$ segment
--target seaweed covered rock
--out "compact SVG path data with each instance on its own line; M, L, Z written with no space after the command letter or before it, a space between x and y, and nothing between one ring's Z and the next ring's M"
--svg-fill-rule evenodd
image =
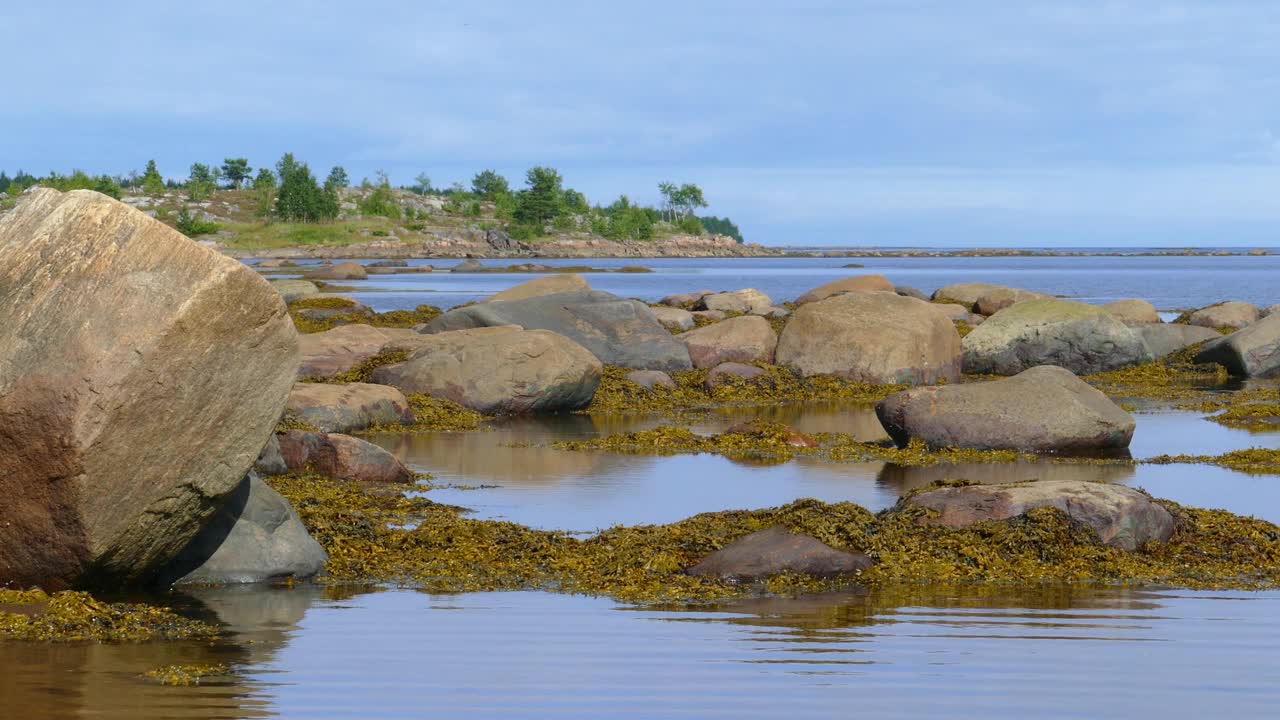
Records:
M786 573L800 574L827 579L857 575L874 564L867 555L836 550L808 535L794 534L784 527L777 526L755 532L711 554L687 570L687 574L698 577L713 577L737 581L755 581Z
M1110 313L1126 325L1133 326L1143 326L1162 322L1155 307L1148 301L1140 299L1123 299L1102 305L1103 309Z
M379 328L361 324L339 326L326 331L301 335L297 340L301 354L301 362L298 372L298 379L321 379L344 373L380 354L393 341L406 341L417 337L417 333L407 329Z
M880 292L895 292L895 288L887 279L880 275L858 275L839 279L825 284L811 290L798 297L795 301L797 305L801 305L825 299L837 295L847 293Z
M1244 377L1274 377L1280 375L1280 314L1273 314L1254 323L1243 329L1208 344L1196 355L1195 363L1217 363L1223 366L1233 375Z
M1078 374L1102 372L1151 361L1151 355L1139 334L1100 307L1062 300L1029 300L1008 307L992 316L962 339L965 373L1007 375L1014 375L1037 365L1057 365Z
M145 582L183 549L243 479L281 413L299 363L296 336L281 296L253 269L201 246L137 210L95 192L40 189L25 193L17 207L0 217L0 494L4 507L0 524L0 582L57 589L73 583L108 586Z
M976 311L977 302L981 296L991 291L1003 289L1003 286L982 282L974 282L949 285L938 289L931 295L931 300L936 303L948 303L961 305L971 312Z
M396 387L408 394L421 393L451 401L486 415L495 415L578 410L590 403L602 378L603 368L599 360L582 346L563 336L546 330L523 330L517 327L506 326L444 332L421 337L405 361L384 366L373 371L371 381Z
M344 434L292 430L277 434L279 452L288 470L297 473L312 473L333 479L380 483L398 483L411 481L414 476L395 455L372 443Z
M931 448L961 448L1045 453L1127 449L1135 428L1134 419L1102 393L1063 368L1041 365L1011 377L994 381L912 389L890 395L876 405L876 413L888 434L901 447L919 439Z
M520 300L566 292L585 291L591 290L587 281L578 274L557 274L530 280L495 294L482 302L498 302Z
M355 262L348 261L334 265L326 266L306 272L306 277L311 279L334 280L361 280L366 279L368 274L363 266Z
M974 305L974 312L989 316L1015 304L1031 300L1051 299L1052 296L1042 293L1015 288L997 287L984 292L979 295Z
M1062 481L1041 481L1009 485L975 485L941 488L916 494L903 500L899 507L920 507L934 512L919 518L919 522L954 528L965 527L979 522L1004 520L1016 517L1036 508L1050 507L1059 510L1074 521L1092 529L1103 543L1127 551L1134 551L1146 543L1167 541L1173 533L1174 519L1168 511L1144 493L1124 486L1075 480Z
M289 502L254 474L246 477L202 531L160 575L158 584L220 585L274 582L292 579L307 579L319 573L327 560L327 554L317 541L312 538Z
M727 313L756 314L765 312L772 307L773 303L769 296L756 289L750 288L736 291L710 294L700 297L696 304L696 309L705 310L719 311Z
M1135 326L1152 355L1153 359L1159 360L1177 351L1198 343L1222 338L1221 334L1215 329L1176 323L1161 323Z
M758 316L751 315L732 318L678 335L686 345L695 368L710 368L725 362L751 363L755 362L772 363L778 339L768 320Z
M1190 313L1186 318L1186 322L1191 325L1212 328L1244 328L1257 321L1261 315L1260 309L1249 303L1234 301L1229 301L1208 306Z
M317 383L297 383L290 393L286 408L302 421L322 432L346 433L379 425L412 425L415 420L413 412L402 392L394 387L364 383L335 384Z
M544 330L559 334L586 348L605 364L621 367L670 371L687 370L692 368L687 349L660 324L650 308L642 302L623 299L609 293L594 291L580 291L548 295L522 300L486 303L452 309L429 323L422 330L428 334L457 330L512 325L517 325L527 330Z
M804 376L833 375L857 381L879 384L929 384L960 379L960 338L953 324L927 302L886 292L846 294L807 304L797 309L783 330L776 352L777 363L792 368Z

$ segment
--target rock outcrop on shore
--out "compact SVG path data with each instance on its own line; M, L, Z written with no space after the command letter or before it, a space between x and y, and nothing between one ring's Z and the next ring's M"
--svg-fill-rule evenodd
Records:
M1046 453L1109 451L1127 449L1135 428L1134 419L1102 393L1061 367L1039 366L1012 377L993 381L936 387L916 388L893 394L876 404L876 413L889 435L901 446L918 439L931 448L961 448Z
M486 415L518 414L578 410L590 403L601 380L603 368L599 360L585 348L566 337L546 330L523 330L518 327L506 326L442 332L421 337L414 342L416 347L405 361L380 367L372 373L371 382L396 387L408 394L421 393L451 401Z
M429 334L457 330L514 325L530 330L544 330L564 336L587 349L604 364L635 369L674 371L692 369L687 348L660 324L650 308L642 302L624 299L606 292L579 291L540 296L523 300L486 303L456 308L445 313L425 326L422 331Z
M978 374L1014 375L1037 365L1057 365L1078 374L1086 374L1111 370L1151 361L1151 355L1139 333L1100 307L1070 301L1041 299L1021 302L997 312L963 339L964 372Z
M966 527L975 523L1011 519L1037 508L1054 508L1095 532L1103 543L1127 551L1134 551L1149 542L1165 542L1173 535L1174 521L1170 513L1144 493L1124 486L1075 480L1069 481L1041 481L1008 485L975 485L941 488L916 494L903 500L898 507L921 507L933 513L919 518L919 522L953 528Z
M94 192L39 189L25 194L16 208L0 217L0 495L6 503L0 528L0 582L54 589L74 584L114 586L147 582L189 544L242 481L282 411L298 367L297 337L280 295L252 269L201 246L135 209Z
M954 382L960 377L960 338L953 324L926 302L888 292L842 294L801 306L788 321L780 337L776 353L777 363L791 368L804 376L829 374L857 381L881 384L931 384L940 381Z

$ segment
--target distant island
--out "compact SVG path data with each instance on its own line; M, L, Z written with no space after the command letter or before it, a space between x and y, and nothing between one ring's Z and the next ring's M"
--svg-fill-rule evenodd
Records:
M738 226L729 218L696 214L709 206L702 189L694 183L659 183L660 207L637 204L624 194L608 205L590 204L582 193L567 187L557 169L539 166L528 169L523 188L513 189L508 180L492 169L475 173L468 188L461 183L438 189L424 173L410 186L394 187L383 172L353 185L343 167L333 167L321 183L308 165L287 152L273 168L253 169L246 158L227 158L221 165L193 164L185 181L165 179L151 160L144 171L123 176L94 175L81 171L37 177L21 171L12 176L0 171L0 212L12 207L19 193L35 185L63 190L90 189L114 197L227 254L240 257L714 257L777 255L782 252L746 243Z

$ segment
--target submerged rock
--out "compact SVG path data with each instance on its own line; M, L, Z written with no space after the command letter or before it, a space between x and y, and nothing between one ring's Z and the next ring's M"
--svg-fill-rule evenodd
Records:
M891 395L878 403L875 411L885 429L900 447L917 438L932 448L961 448L1045 453L1127 449L1135 428L1135 420L1102 393L1062 368L1042 365L1001 380L936 387L916 388Z
M801 305L825 299L837 295L846 293L881 292L895 292L895 288L887 279L880 275L861 275L843 278L825 284L811 290L798 297L795 301L796 305Z
M833 375L857 381L879 384L930 384L943 380L950 382L960 379L960 338L953 324L926 302L885 292L846 294L807 304L797 309L783 331L776 350L776 363L792 368L804 376Z
M1174 323L1145 324L1136 328L1152 354L1153 359L1159 360L1172 353L1197 343L1222 338L1221 334L1216 329Z
M486 415L567 411L581 409L591 402L602 378L603 368L599 360L586 349L564 336L544 330L526 330L509 326L443 332L417 338L414 349L405 361L377 368L371 375L372 382L397 387L408 394L420 393L452 401Z
M1165 542L1172 536L1174 520L1168 511L1144 493L1124 486L1073 480L1069 481L1041 481L1011 485L978 485L942 488L917 494L906 499L898 507L914 506L936 511L936 515L919 519L923 523L959 528L980 522L1013 518L1035 508L1053 507L1096 532L1103 543L1127 551L1134 551L1147 542Z
M129 206L94 192L38 189L25 193L17 207L0 217L0 499L0 583L58 589L73 583L107 586L146 582L189 543L246 475L281 413L298 364L297 338L281 296L253 269L215 253Z
M1242 302L1230 301L1212 305L1192 312L1187 318L1186 323L1193 325L1212 328L1243 328L1257 321L1261 315L1261 311L1254 305Z
M346 433L379 425L412 425L415 421L414 414L401 390L384 385L361 383L337 384L315 383L297 383L290 394L286 408L301 420L320 431Z
M1274 377L1280 375L1280 314L1273 314L1256 322L1245 328L1208 344L1196 355L1195 363L1217 363L1223 366L1233 375L1244 377Z
M1013 375L1038 365L1057 365L1078 374L1087 374L1111 370L1151 361L1151 355L1139 334L1100 307L1062 300L1030 300L1013 305L997 313L967 335L962 341L965 373Z
M1141 326L1160 323L1162 322L1155 307L1149 301L1138 299L1124 299L1102 305L1103 309L1115 316L1125 324L1131 326Z
M378 446L358 438L342 434L292 430L277 434L279 451L289 472L313 473L326 477L342 480L381 483L401 483L410 481L415 477L396 456Z
M585 291L591 290L587 281L578 274L560 274L532 279L495 294L482 302L499 302L521 300L566 292Z
M364 267L358 263L348 261L334 265L319 268L306 273L307 278L329 280L361 280L366 279L368 274Z
M215 515L213 519L160 575L159 585L222 585L273 582L291 579L307 579L319 573L328 559L322 547L308 532L289 502L252 472L243 480Z
M792 533L784 527L777 526L755 532L709 555L697 564L687 570L688 575L700 577L714 577L738 581L755 581L785 573L793 573L828 579L838 577L855 576L873 566L873 561L865 555L836 550L810 536Z
M759 316L742 316L729 319L684 333L678 336L686 345L695 368L710 368L725 362L751 363L756 362L772 364L777 343L777 336L768 321Z
M422 331L428 333L517 324L527 330L546 330L566 337L590 351L603 363L620 367L672 371L692 369L687 349L660 324L650 308L642 302L623 299L609 293L594 291L578 291L505 302L493 302L452 309L427 324Z

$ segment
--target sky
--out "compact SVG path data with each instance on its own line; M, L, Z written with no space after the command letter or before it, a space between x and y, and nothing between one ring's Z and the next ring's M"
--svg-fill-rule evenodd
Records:
M940 246L1280 246L1280 3L1258 0L1149 1L851 0L844 2L552 2L272 2L228 0L200 3L67 1L0 3L0 43L7 59L0 88L0 168L127 173L154 157L165 176L184 178L191 163L245 155L255 167L270 166L288 150L322 174L341 164L355 180L384 169L399 184L425 172L440 187L494 167L519 185L528 166L551 165L593 202L608 203L622 193L642 202L656 202L658 181L696 182L711 203L708 213L734 218L750 241L773 245Z

